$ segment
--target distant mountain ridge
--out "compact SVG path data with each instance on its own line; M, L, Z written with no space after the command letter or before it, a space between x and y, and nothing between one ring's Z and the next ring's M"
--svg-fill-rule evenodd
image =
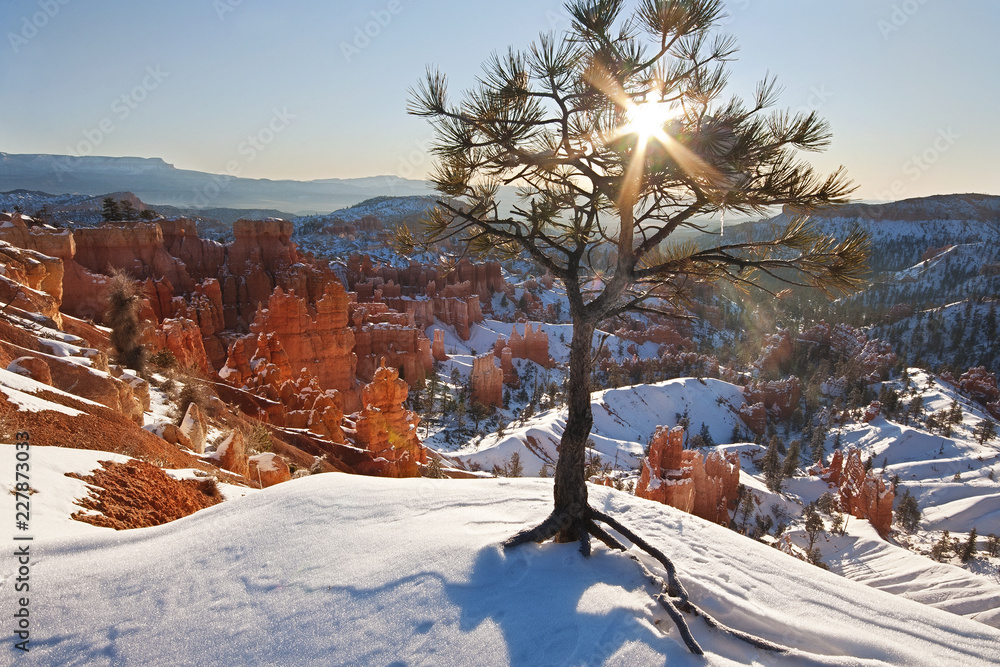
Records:
M969 193L940 195L907 199L894 202L876 204L854 203L842 206L818 210L811 215L815 218L860 219L875 221L889 220L908 221L941 220L989 220L1000 221L1000 196ZM794 214L797 210L786 206L782 214Z
M430 190L424 182L387 175L352 179L322 179L309 181L257 179L179 169L159 158L85 156L81 157L43 154L13 154L0 152L0 191L22 189L48 192L96 195L109 192L130 191L153 207L167 205L182 208L217 208L276 209L300 215L341 209L378 195L403 196L430 194Z

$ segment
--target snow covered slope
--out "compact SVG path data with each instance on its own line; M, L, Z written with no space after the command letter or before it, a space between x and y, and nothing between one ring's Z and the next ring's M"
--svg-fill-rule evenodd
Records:
M595 392L592 397L594 423L591 434L593 450L603 461L617 463L616 468L637 468L644 448L659 425L673 426L687 414L691 434L698 433L702 424L706 424L715 442L728 442L734 426L743 427L736 411L744 401L739 387L716 379L682 378L649 385L639 385ZM521 424L513 423L501 438L494 434L455 454L458 459L479 464L486 470L506 462L515 451L519 454L525 475L536 476L542 464L554 465L557 457L557 446L567 419L567 411L564 407L558 410L545 412Z
M930 665L988 665L1000 661L1000 631L853 583L670 508L602 488L591 489L592 503L619 515L674 558L695 601L725 623L795 647L793 655L769 655L722 637L695 619L691 628L708 653L707 661L688 654L655 603L635 563L600 546L590 560L582 560L573 545L528 546L506 554L496 545L510 533L544 517L550 504L550 482L543 480L397 480L326 474L295 480L158 527L115 533L95 529L89 536L50 537L33 543L31 652L16 659L22 665L182 664L463 665L617 664ZM2 559L0 591L10 599L12 558Z

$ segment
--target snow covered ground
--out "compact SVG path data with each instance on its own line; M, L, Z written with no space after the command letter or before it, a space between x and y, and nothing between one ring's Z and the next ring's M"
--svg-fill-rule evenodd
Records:
M591 559L583 561L573 545L530 545L506 554L497 545L511 533L544 517L551 501L549 480L397 480L329 474L303 478L213 507L167 525L116 533L84 525L86 534L41 536L33 543L31 652L16 658L23 665L143 664L504 665L582 664L987 665L1000 661L1000 632L979 623L853 583L676 510L601 487L590 490L593 504L618 515L673 557L695 601L727 624L794 647L792 655L767 654L721 636L695 619L691 629L708 653L706 660L688 654L632 561L599 547ZM0 560L0 596L10 601L13 558Z
M739 387L716 379L682 378L649 385L639 385L595 392L592 398L594 421L591 438L594 444L593 453L619 468L637 468L646 445L658 426L674 426L686 414L690 425L689 434L698 434L703 423L707 425L715 442L728 442L734 427L744 428L736 411L743 402ZM487 471L495 464L503 464L516 451L520 456L525 475L535 476L543 464L554 465L557 455L557 447L567 417L566 408L543 413L526 421L523 425L512 424L503 437L491 434L471 447L457 452L456 459L478 463Z

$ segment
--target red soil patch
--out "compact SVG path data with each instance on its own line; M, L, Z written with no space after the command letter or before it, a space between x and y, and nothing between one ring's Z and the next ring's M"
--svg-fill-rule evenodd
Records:
M147 463L133 459L125 463L101 461L103 467L87 477L67 472L68 477L80 479L93 487L89 497L75 501L79 506L102 513L97 515L75 512L72 519L118 530L159 525L169 522L221 502L222 498L213 479L178 481L168 476L160 469Z

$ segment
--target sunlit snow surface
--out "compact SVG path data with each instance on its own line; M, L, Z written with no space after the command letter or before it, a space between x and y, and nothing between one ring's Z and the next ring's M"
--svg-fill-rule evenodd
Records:
M32 652L17 657L17 665L179 664L458 665L872 664L983 665L1000 662L1000 632L986 626L854 583L673 509L602 488L591 488L591 503L616 514L673 557L695 601L727 624L796 647L792 656L766 654L724 637L692 619L693 634L708 652L707 661L687 654L632 561L598 546L589 561L581 558L573 545L531 545L506 554L497 545L511 533L543 518L552 502L550 480L392 480L330 473L303 478L218 505L167 525L123 532L97 530L62 538L49 531L32 544ZM13 560L0 559L0 595L10 601ZM1 650L14 654L12 642Z

